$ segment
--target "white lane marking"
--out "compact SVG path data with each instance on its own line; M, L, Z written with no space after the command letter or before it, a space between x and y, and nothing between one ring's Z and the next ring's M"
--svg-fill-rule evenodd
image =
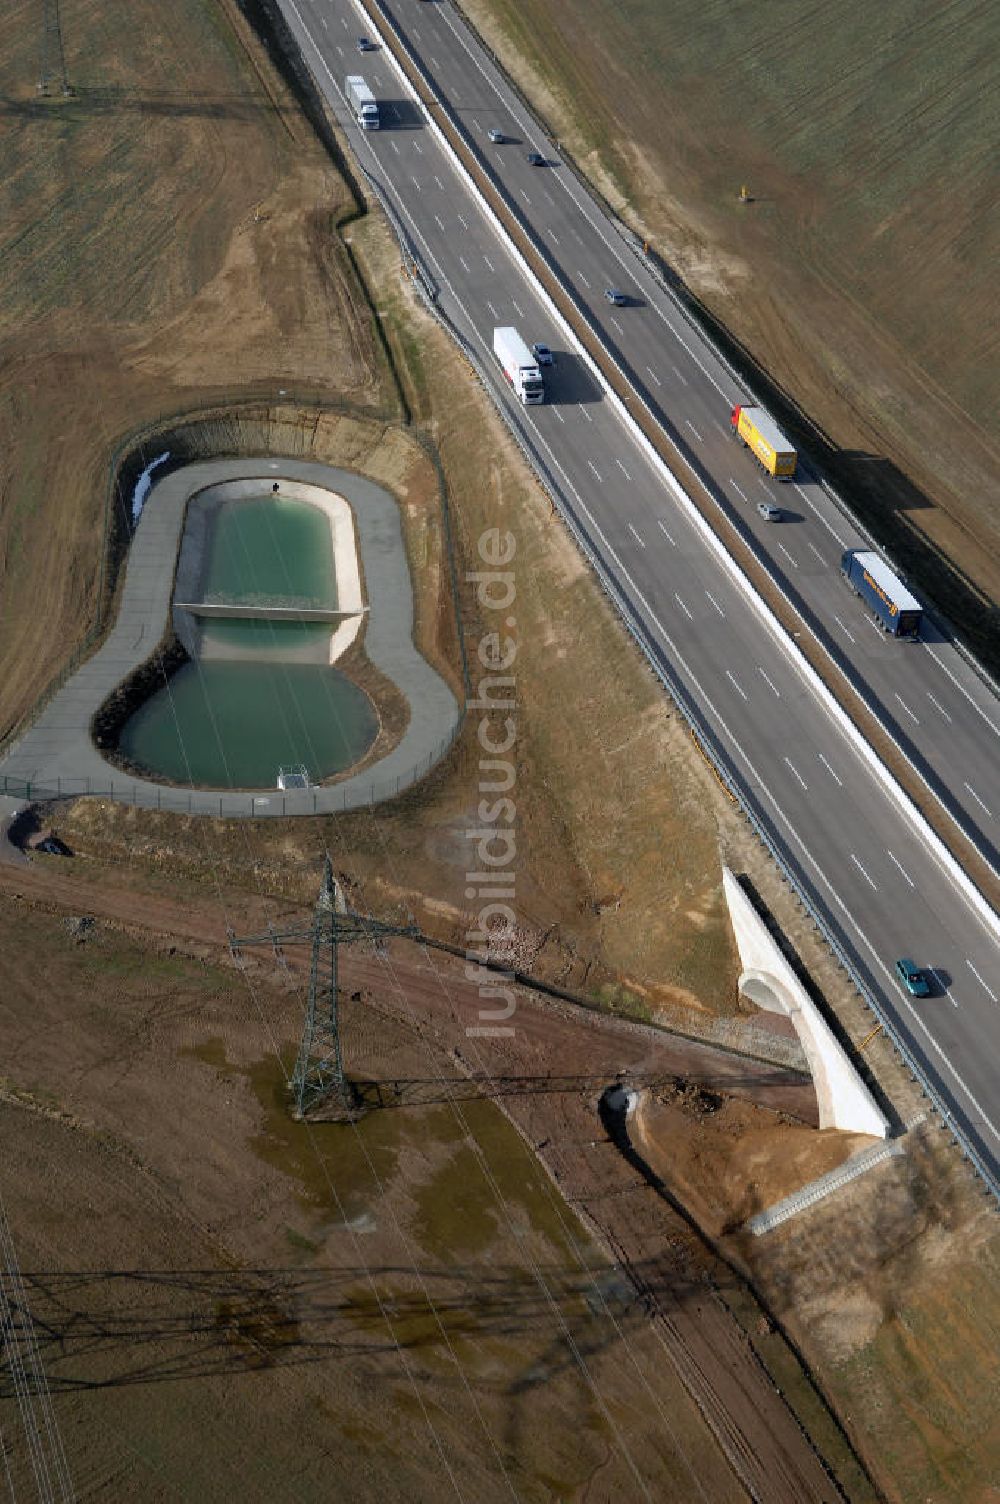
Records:
M628 481L631 483L632 478L628 470L620 459L616 459L616 462Z
M853 644L857 640L843 622L840 617L835 614L834 619L848 638Z
M968 782L964 782L964 786L976 802L982 808L989 818L992 818L991 812L984 802L978 795Z
M554 415L560 422L564 423L565 420L558 407L550 404L550 408Z
M897 868L911 889L915 889L915 884L892 851L887 849L887 854L889 858Z
M721 730L736 760L744 765L757 786L762 789L793 843L799 850L827 894L830 904L840 910L875 969L883 975L885 987L894 980L879 948L874 945L854 914L849 910L838 890L768 788L767 781L760 775L748 756L741 740L726 723L683 655L624 566L600 526L567 474L564 467L530 416L526 415L536 433L536 437L604 547L606 560L620 571L664 643L695 687L696 691ZM908 1014L911 1028L921 1034L940 1062L942 1069L957 1086L983 1126L996 1143L1000 1145L1000 1129L928 1026L924 1013L905 995L901 1001ZM398 207L445 285L449 285L447 275L437 260L404 201L397 196ZM332 86L336 88L336 81L310 37L317 63L327 75ZM308 28L294 0L289 0L289 5L305 34L309 36ZM441 15L465 50L469 50L442 8ZM452 288L463 315L472 323L470 314ZM573 190L567 181L559 185L578 203ZM707 375L723 396L727 395L707 370ZM680 343L685 343L676 330L671 330ZM656 309L658 315L668 323L661 310ZM578 205L585 214L586 205ZM690 352L699 366L697 356ZM483 342L484 352L489 347Z
M585 406L581 405L580 407L580 411L583 417L589 422L593 422L592 418Z
M346 29L348 28L348 22L346 18L340 17L342 26Z
M439 69L440 66L437 60L432 55L429 60L431 64L435 69Z
M824 556L818 548L809 540L807 545L821 564L825 565L826 563Z
M990 718L961 682L951 671L942 659L933 650L928 644L924 644L927 651L952 681L994 733L1000 736L1000 728Z
M682 610L689 620L693 620L692 614L688 609L681 597L675 592L675 599Z
M776 686L762 667L758 666L758 671L771 689L777 698L781 698L780 693Z
M673 364L672 369L675 374L684 386L688 385L687 380L677 366Z
M710 592L706 589L705 593L711 604L721 617L725 618L725 611Z
M481 131L483 128L481 124L478 120L474 118L473 123L476 129ZM416 33L413 34L416 35Z
M390 145L394 152L399 156L399 147L395 141L390 141Z
M415 177L411 175L411 181L416 189L420 192L420 185L418 181Z
M445 229L444 223L439 215L434 214L434 218L443 233Z
M667 529L663 521L658 519L658 526L671 545L672 546L676 547L676 542Z
M413 144L414 149L418 154L422 155L422 148L416 140L413 140L412 144Z
M491 272L495 272L495 269L488 256L484 252L483 259L488 268Z
M444 191L444 185L441 180L439 176L435 174L433 179L441 191Z
M992 990L973 964L971 960L967 959L967 965L994 1003L998 1001L997 995Z
M549 237L554 244L559 245L560 241L554 231L549 230L547 233Z
M822 762L830 775L839 786L843 786L842 780L838 775L823 753L818 753L818 760Z
M647 365L646 369L657 387L660 387L662 384L655 372Z
M579 279L583 284L589 288L591 285L589 281L583 273L578 271L577 275Z
M794 843L826 891L831 905L839 909L869 956L872 964L884 977L884 986L891 986L894 980L879 948L875 946L845 902L838 888L829 878L748 756L742 741L729 726L649 602L632 577L541 431L536 428L536 437L605 550L605 556L624 579L669 652L689 678L714 721L721 729L735 759L743 764L755 785L761 788ZM929 1028L924 1016L909 997L905 996L901 1000L908 1011L912 1028L922 1033L929 1049L933 1050L944 1069L956 1083L994 1140L1000 1145L1000 1129ZM423 238L404 205L403 209L417 237ZM690 617L678 595L674 597Z
M934 967L928 966L928 976L931 976L944 993L952 1008L958 1008L958 999L952 996L952 992L944 983L944 979L940 972L935 972Z
M525 190L522 187L519 191L526 202L530 207L531 201Z
M329 25L328 21L324 18L322 18L322 24L325 29L329 30Z
M609 315L609 320L614 326L620 334L624 333L623 329L619 321L613 315Z
M931 692L927 691L928 697L940 713L950 725L952 722L952 717Z
M588 459L587 464L599 482L601 482L602 478L593 461Z
M919 720L914 713L897 692L895 692L895 697L906 714L913 720L915 724L920 725Z
M487 306L489 309L494 319L498 318L498 314L491 302L487 302Z
M856 856L851 852L850 859L862 874L873 890L877 891L877 886L872 879Z
M786 764L803 789L807 790L808 787L804 780L789 758L786 755L783 760Z
M415 31L413 34L414 41L420 42L420 35L419 31Z
M804 490L797 482L793 482L795 490L800 494L804 501L832 535L842 550L847 548L846 542L841 538L825 515Z
M458 258L466 273L471 274L471 268L463 256L460 253Z
M633 525L630 522L628 525L630 530L638 543L642 548L646 547L644 541Z
M748 502L748 498L746 494L734 479L730 478L730 483L734 489L744 502Z
M512 305L519 317L523 318L524 315L522 310L516 301L512 297Z
M747 701L748 697L746 693L730 671L726 670L726 675L735 689L744 700Z
M759 474L756 478L758 483L772 501L777 501L777 496L769 484Z
M945 994L954 1007L958 1008L958 1003L945 983L939 972L933 968L928 968L929 973L934 979Z
M341 58L345 57L344 56L344 51L343 47L338 44L335 44L336 51Z
M457 217L459 222L463 227L468 232L469 227L467 222L461 214L458 214Z
M790 562L793 568L798 569L798 563L785 546L779 542L777 542L777 546Z
M702 436L691 422L689 419L685 419L685 423L691 430L698 442L703 442Z
M554 207L555 205L555 201L551 194L547 190L543 190L543 195L550 204Z

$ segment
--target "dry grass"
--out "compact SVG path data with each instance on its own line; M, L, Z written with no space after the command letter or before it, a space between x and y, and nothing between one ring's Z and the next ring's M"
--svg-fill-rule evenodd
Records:
M999 663L1000 641L990 603L1000 595L1000 529L995 508L997 361L994 273L1000 242L992 144L996 25L990 7L968 0L931 11L913 0L850 8L776 3L763 10L722 0L571 0L556 7L539 0L461 0L465 9L607 196L820 427L811 444L835 480L926 588ZM737 202L744 182L755 199L749 209Z

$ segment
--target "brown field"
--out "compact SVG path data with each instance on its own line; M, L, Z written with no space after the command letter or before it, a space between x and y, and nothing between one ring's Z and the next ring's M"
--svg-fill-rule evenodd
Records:
M995 75L999 37L994 8L972 0L931 8L909 0L849 8L778 3L766 7L673 0L461 0L461 4L582 168L776 384L769 397L857 510L996 668L1000 662L995 603L1000 596L1000 515L996 507L999 452L995 423L1000 369L994 308L1000 222L995 163ZM749 186L753 204L738 203L741 184Z
M292 1124L282 1094L302 1023L302 985L262 960L240 977L228 965L224 931L303 917L327 849L358 903L460 942L469 924L467 829L476 822L478 759L472 726L443 767L405 800L348 820L239 826L155 816L83 801L43 812L76 854L0 870L0 1015L4 1022L2 1190L78 1494L94 1498L329 1498L334 1475L362 1498L436 1498L458 1476L468 1498L597 1499L635 1495L638 1476L661 1499L743 1497L675 1365L711 1375L702 1401L722 1429L758 1413L754 1466L801 1482L775 1499L828 1496L774 1383L853 1500L875 1494L781 1326L790 1332L885 1494L902 1499L986 1499L997 1470L986 1418L934 1385L943 1349L968 1337L968 1309L995 1313L996 1236L947 1145L909 1155L876 1238L859 1236L881 1183L850 1192L853 1222L833 1207L757 1251L739 1241L750 1162L763 1201L845 1153L850 1140L814 1133L811 1094L632 1026L519 999L516 1038L483 1055L463 1035L480 1002L450 963L352 957L345 1020L350 1067L386 1105L355 1129ZM62 4L75 98L35 102L36 57L26 4L0 19L0 99L20 127L4 182L0 284L0 724L13 727L94 623L110 454L129 431L186 410L293 386L371 411L308 426L278 401L240 441L368 468L398 490L418 582L418 632L426 649L455 670L436 487L398 423L401 393L444 464L461 575L485 526L510 527L518 547L517 962L637 1017L736 1011L736 953L720 901L719 856L751 876L856 1042L871 1025L658 692L449 344L415 304L387 230L373 215L351 223L349 255L335 231L353 200L236 14L201 0L183 0L166 25L162 6ZM605 1138L595 1097L624 1067L661 1095L677 1160L672 1202L650 1189ZM906 1117L920 1104L887 1046L877 1039L864 1057ZM726 1099L721 1119L681 1129L691 1079ZM961 1394L986 1394L990 1351L969 1346ZM471 647L485 626L464 584L458 604ZM22 1436L9 1388L0 1389L3 1441ZM746 1261L780 1326L762 1311L738 1273ZM82 939L64 925L72 915L96 916ZM877 1290L857 1321L858 1282ZM689 1197L709 1241L682 1215ZM889 1431L904 1399L909 1432Z

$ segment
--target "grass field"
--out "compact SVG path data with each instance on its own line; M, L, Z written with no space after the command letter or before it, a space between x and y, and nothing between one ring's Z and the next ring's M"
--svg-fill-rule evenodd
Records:
M999 662L1000 638L990 603L1000 597L1000 513L996 508L998 459L995 413L1000 385L1000 351L994 307L1000 223L995 151L1000 114L995 79L1000 36L994 7L976 0L931 7L910 0L846 8L816 4L666 0L461 0L466 9L587 172L825 434L813 444L835 479L908 567ZM754 201L743 207L736 196L747 183Z

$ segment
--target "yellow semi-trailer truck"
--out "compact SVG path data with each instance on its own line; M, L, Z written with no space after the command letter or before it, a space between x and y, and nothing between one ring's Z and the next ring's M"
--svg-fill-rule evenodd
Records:
M731 421L734 438L738 437L753 453L764 469L770 474L781 480L788 480L796 473L797 453L772 418L760 407L738 405L732 410Z

